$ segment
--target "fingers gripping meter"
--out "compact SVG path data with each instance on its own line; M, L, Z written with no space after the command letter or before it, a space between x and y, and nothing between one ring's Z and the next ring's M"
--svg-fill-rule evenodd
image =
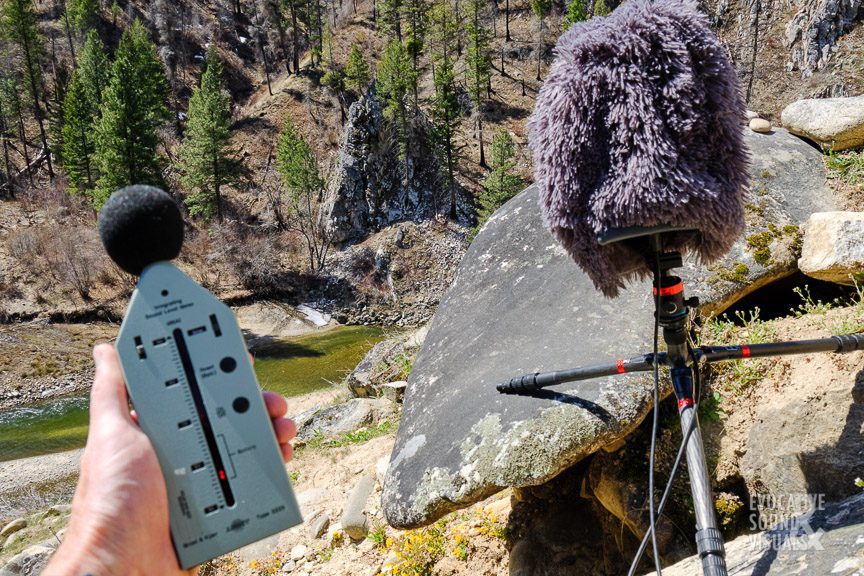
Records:
M130 398L138 416L139 424L154 446L167 487L171 534L181 568L190 567L298 524L302 521L267 411L263 402L240 329L230 309L176 267L164 260L145 265L124 317L116 345ZM102 221L99 228L112 259L112 240L107 239ZM169 195L154 188L137 186L129 188L156 190L173 204ZM102 218L113 217L106 204ZM118 262L126 270L129 262Z

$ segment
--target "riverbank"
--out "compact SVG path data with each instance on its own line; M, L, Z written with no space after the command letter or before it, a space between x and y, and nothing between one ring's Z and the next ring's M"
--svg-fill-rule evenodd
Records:
M351 326L335 326L291 338L254 336L258 344L254 349L256 374L262 389L274 391L289 399L290 405L296 397L331 389L353 369L370 348L385 337L385 331L377 327ZM86 438L88 423L88 380L80 386L67 388L74 394L47 398L28 403L18 399L20 403L0 411L0 462L81 448Z
M0 462L72 450L84 446L88 423L88 396L93 377L92 348L97 343L114 341L120 325L110 323L52 324L44 320L0 325L0 346L4 350L0 362ZM383 328L363 326L341 326L326 315L306 306L295 308L278 302L258 302L234 308L249 348L256 357L255 368L261 387L291 398L331 387L353 369L367 351L385 336Z
M13 494L20 493L29 487L41 485L50 485L65 479L76 481L83 449L74 450L39 456L4 461L0 467L0 523L10 515L9 509L4 509L4 502L9 503ZM326 389L289 399L289 414L296 415L318 406L327 406L346 401L349 395L347 391L339 386Z
M51 323L43 318L29 321L0 325L0 344L4 353L0 356L0 411L20 408L62 397L86 394L93 379L92 349L97 343L114 342L121 325L111 322ZM234 309L251 351L264 348L279 339L294 338L323 333L338 328L339 324L313 310L301 307L297 309L277 302L263 301L238 307Z
M4 352L0 357L0 410L19 408L48 399L83 393L91 386L93 374L91 350L96 343L113 341L119 329L119 325L109 323L53 324L40 320L0 325L0 343Z

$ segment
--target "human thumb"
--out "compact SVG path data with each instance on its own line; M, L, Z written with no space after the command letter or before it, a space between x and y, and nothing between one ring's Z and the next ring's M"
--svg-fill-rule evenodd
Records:
M95 347L93 353L95 364L95 376L90 399L90 421L91 427L102 419L115 418L121 418L131 423L132 419L129 413L128 398L118 357L115 348L109 344L100 344Z

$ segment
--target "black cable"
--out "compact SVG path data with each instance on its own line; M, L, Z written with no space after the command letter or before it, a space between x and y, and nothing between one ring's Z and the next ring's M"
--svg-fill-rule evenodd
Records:
M659 364L657 360L659 352L659 325L661 280L660 255L658 250L655 254L655 284L654 288L655 304L655 316L653 342L653 371L654 377L653 404L653 419L649 463L649 508L650 530L652 537L653 554L657 576L662 576L662 571L656 534L656 519L654 505L654 480L656 443L659 425Z
M680 445L657 511L658 516L662 515L664 509L676 476L689 439L696 427L696 416L691 421L688 429L684 435ZM642 540L640 546L628 572L628 576L634 576L637 567L642 558L647 547L648 540L653 534L653 527L649 527ZM693 409L698 412L698 404L696 404Z
M675 459L656 513L658 517L662 515L673 485L676 478L680 463L690 437L695 429L698 416L699 404L701 397L701 372L699 368L698 361L694 360L695 363L692 370L694 378L694 415L687 430L684 434ZM652 542L656 543L655 526L653 522L643 537L638 550L628 572L628 576L634 576L636 570L647 548L648 537L652 537ZM653 491L650 498L653 505ZM655 323L655 336L656 334L656 321ZM656 567L656 556L655 558L655 569ZM658 576L661 574L658 569ZM649 485L651 481L649 476Z

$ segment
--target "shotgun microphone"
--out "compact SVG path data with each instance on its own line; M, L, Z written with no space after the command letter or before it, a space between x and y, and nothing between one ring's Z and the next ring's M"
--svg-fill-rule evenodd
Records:
M679 230L664 233L665 250L692 251L705 263L724 255L744 229L743 191L748 181L748 154L743 141L742 124L746 111L734 71L723 47L694 3L684 0L633 0L623 3L610 16L572 25L559 39L553 63L528 123L542 213L547 227L606 297L616 297L627 280L650 275L651 270L637 241L602 243L597 238L618 229L666 227Z

